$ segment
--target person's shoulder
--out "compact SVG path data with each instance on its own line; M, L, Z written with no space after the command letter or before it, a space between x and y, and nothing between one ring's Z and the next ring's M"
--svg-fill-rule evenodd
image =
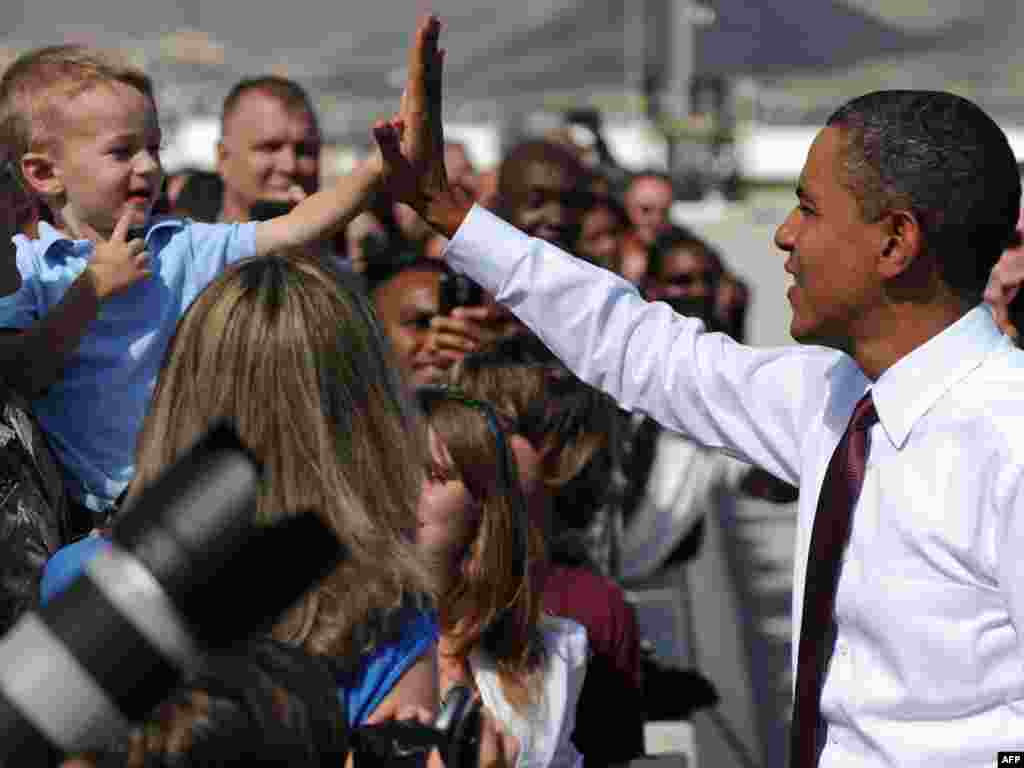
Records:
M439 633L436 614L430 609L416 605L408 605L395 613L391 620L397 634L408 641L415 641L421 639L436 639Z
M625 603L625 594L623 589L611 579L588 568L572 566L564 566L552 565L549 577L564 583L572 593L581 594L596 594L615 602Z
M169 245L181 240L181 235L188 235L190 220L170 215L162 215L151 218L142 233L130 232L130 236L140 236L145 240L148 249L162 251Z
M363 629L368 650L364 655L367 659L402 656L409 653L417 654L438 639L439 631L436 614L418 600L409 599L400 607L382 614L371 620Z
M974 370L950 387L948 395L958 414L1011 421L1024 420L1024 409L1019 407L1024 397L1024 350L1013 346L1007 338L1004 344L999 344Z

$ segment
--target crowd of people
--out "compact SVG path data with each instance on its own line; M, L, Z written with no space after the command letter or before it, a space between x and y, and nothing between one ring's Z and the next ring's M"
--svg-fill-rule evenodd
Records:
M110 527L212 426L227 422L266 470L253 515L265 525L313 510L346 548L345 560L268 629L182 684L145 724L101 752L72 756L75 765L324 765L346 759L348 732L402 718L430 722L450 688L467 685L484 704L480 764L545 767L618 765L644 754L644 719L686 716L688 691L654 685L668 671L648 657L626 587L648 583L693 554L702 519L731 494L799 504L793 605L795 698L790 765L989 765L997 750L1024 745L1019 630L1024 614L1015 553L1024 531L1015 512L1024 458L1015 441L1015 386L1023 380L1012 305L1024 276L1018 171L1002 131L974 104L948 94L886 91L842 106L815 140L797 188L798 204L775 235L792 276L793 337L808 346L762 350L743 345L751 289L713 245L672 217L673 179L651 170L624 177L560 135L519 142L494 169L476 169L466 147L442 137L440 22L423 19L409 51L408 83L395 116L374 126L374 147L351 172L321 188L319 116L300 85L275 75L244 79L224 100L215 173L192 168L164 178L157 104L147 75L108 54L77 46L46 47L21 55L0 78L4 214L10 237L0 258L0 379L0 631L62 592L111 546ZM303 553L280 552L279 569Z

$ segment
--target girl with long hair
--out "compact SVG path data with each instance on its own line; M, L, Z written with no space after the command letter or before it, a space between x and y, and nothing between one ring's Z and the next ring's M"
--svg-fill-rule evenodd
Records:
M582 759L570 740L574 727L576 703L582 685L588 656L586 633L579 624L542 613L535 566L543 560L542 534L528 516L512 454L497 414L489 405L444 388L422 388L417 393L428 424L430 463L419 506L419 545L439 583L439 667L441 690L458 683L475 685L484 703L508 732L519 740L519 766L578 766Z
M505 420L509 444L517 462L529 517L544 534L549 559L535 563L535 586L544 611L574 620L586 628L591 656L583 689L580 694L573 740L589 767L625 763L643 752L643 708L639 628L622 588L593 568L590 552L601 550L578 535L608 500L614 465L612 450L615 445L616 413L613 402L572 375L534 336L504 340L464 358L450 370L451 382L470 396L490 402Z

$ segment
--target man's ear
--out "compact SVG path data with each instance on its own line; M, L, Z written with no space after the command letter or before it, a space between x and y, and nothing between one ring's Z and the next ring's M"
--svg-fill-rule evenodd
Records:
M217 173L223 177L224 164L228 155L229 151L223 141L224 140L218 140L216 147L216 154L215 169Z
M65 190L59 167L48 153L35 153L29 152L22 156L20 166L23 177L33 193L45 199L52 199L60 196Z
M923 251L924 243L923 233L917 217L911 210L894 210L886 213L881 234L882 239L878 261L879 275L885 279L891 279L909 273Z

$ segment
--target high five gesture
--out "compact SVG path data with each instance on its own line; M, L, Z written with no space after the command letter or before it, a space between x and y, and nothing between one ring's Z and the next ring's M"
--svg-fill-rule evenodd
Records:
M465 195L457 193L448 183L443 156L444 139L442 121L442 82L444 51L437 47L441 26L437 16L430 15L421 20L416 32L415 42L409 52L407 84L402 96L399 113L388 122L380 121L374 127L374 134L382 155L384 180L394 199L412 206L435 229L448 236L452 235L472 203Z

